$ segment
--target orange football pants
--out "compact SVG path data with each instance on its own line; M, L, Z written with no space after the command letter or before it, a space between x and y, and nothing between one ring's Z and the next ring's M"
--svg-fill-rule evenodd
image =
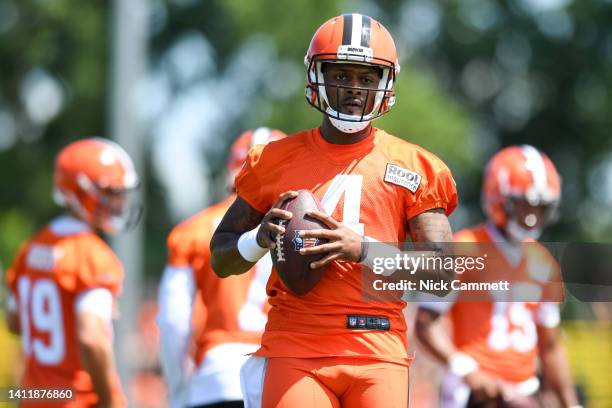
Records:
M409 372L408 367L391 363L347 357L326 357L324 358L269 358L266 369L264 381L262 407L267 408L408 408Z

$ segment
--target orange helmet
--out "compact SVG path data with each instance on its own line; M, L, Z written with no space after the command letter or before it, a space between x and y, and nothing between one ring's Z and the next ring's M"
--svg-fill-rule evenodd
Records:
M256 145L260 144L264 144L285 138L287 135L281 131L276 129L272 129L265 127L261 127L256 129L243 132L234 142L230 149L230 155L227 162L228 186L230 190L234 190L234 180L246 160L249 150Z
M525 201L529 206L546 206L544 221L549 223L556 213L561 194L561 180L553 163L546 155L530 145L508 147L501 150L489 161L484 174L482 199L483 207L491 222L500 228L507 229L509 224L515 215L513 205L519 200Z
M312 39L305 58L305 64L307 68L306 87L305 93L308 103L328 116L335 127L346 133L353 133L364 129L371 120L380 116L387 112L395 102L395 98L393 90L394 80L400 69L395 44L390 34L382 24L368 16L356 13L340 15L327 21L317 30ZM382 77L376 89L359 89L367 93L376 92L373 108L370 112L365 112L365 106L361 115L350 115L341 113L330 106L322 70L322 64L327 62L360 64L378 67L382 69Z
M129 156L118 144L102 138L89 138L74 142L62 149L55 159L54 186L54 196L59 204L67 207L77 216L92 226L108 233L114 233L126 230L135 225L140 217L142 210L137 193L140 186L139 179Z

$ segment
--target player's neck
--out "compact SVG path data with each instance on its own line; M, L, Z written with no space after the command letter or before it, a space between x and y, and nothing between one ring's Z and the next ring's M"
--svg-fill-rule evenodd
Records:
M372 129L371 123L361 131L354 133L346 133L342 132L333 126L327 116L324 116L323 121L320 127L320 131L323 138L326 142L333 144L352 144L357 143L363 140L369 136Z

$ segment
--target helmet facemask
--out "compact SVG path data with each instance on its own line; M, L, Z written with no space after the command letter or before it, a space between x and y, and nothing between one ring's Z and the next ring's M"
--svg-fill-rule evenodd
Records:
M99 203L94 214L94 224L106 233L115 234L115 233L129 231L135 227L143 214L143 208L139 191L140 184L130 188L112 189L114 188L99 189L97 193L99 197Z
M79 218L95 228L108 234L115 234L131 230L139 221L143 213L143 207L140 195L140 183L138 182L127 188L100 187L95 184L86 176L82 174L78 178L78 187L74 192L58 189L54 190L54 198L57 203L69 209Z
M558 218L558 200L543 200L537 201L529 200L525 197L508 197L505 202L505 209L507 220L504 229L510 238L517 242L521 242L527 239L539 239L545 227L553 223Z
M332 124L339 130L345 133L354 133L365 129L371 121L387 112L395 102L393 91L393 81L395 73L394 63L386 61L376 61L371 58L366 58L360 55L352 55L338 61L335 55L316 55L308 61L307 77L306 98L311 105L329 117ZM346 86L333 84L326 84L322 65L327 63L332 64L354 64L375 67L380 69L382 74L376 87L371 88ZM349 89L360 94L365 93L365 102L359 114L348 114L340 112L339 106L333 107L328 94L329 88L335 88L336 104L340 104L341 89Z

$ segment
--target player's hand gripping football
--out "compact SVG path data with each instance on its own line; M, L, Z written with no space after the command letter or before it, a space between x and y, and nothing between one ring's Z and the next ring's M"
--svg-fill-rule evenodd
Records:
M337 221L329 215L319 211L312 211L308 215L321 221L327 225L330 229L317 229L301 231L300 236L304 238L316 238L329 240L324 244L301 249L299 254L304 255L328 254L324 258L310 264L310 269L316 269L324 266L335 260L351 261L356 262L360 259L362 252L362 243L364 238L345 225Z
M291 190L281 194L277 200L270 209L264 216L260 224L260 228L256 237L257 243L263 248L268 248L272 249L276 246L275 242L272 238L272 233L281 235L285 233L285 228L274 223L274 219L279 219L290 220L292 217L292 213L288 211L283 210L280 208L286 200L297 197L298 193L295 191Z

